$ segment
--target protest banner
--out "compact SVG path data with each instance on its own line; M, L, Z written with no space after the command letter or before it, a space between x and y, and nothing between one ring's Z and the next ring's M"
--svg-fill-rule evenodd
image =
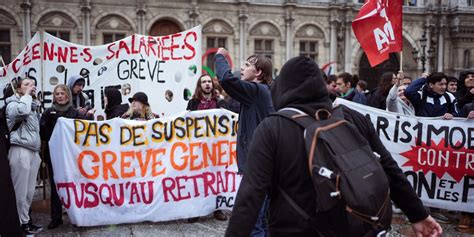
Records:
M133 121L116 118L108 121L91 121L60 118L55 127L49 144L56 187L60 198L72 223L79 226L89 226L150 221L166 221L207 215L217 209L228 210L232 209L241 178L237 173L236 156L236 137L238 114L222 109L183 112L180 116L143 121Z
M462 119L444 120L440 117L436 118L407 116L370 107L338 98L334 104L343 104L363 114L371 120L382 142L403 171L418 195L426 206L434 207L457 211L474 212L474 128L472 120Z
M105 86L113 86L122 91L122 98L125 103L135 93L140 91L147 94L153 111L163 117L183 111L195 88L197 80L201 74L202 42L201 25L189 30L170 35L157 37L134 34L123 39L109 44L96 46L86 46L70 43L43 32L37 33L19 55L5 68L0 69L0 89L8 82L14 78L23 77L34 79L37 83L37 91L42 101L43 110L51 106L52 100L52 91L57 84L67 84L69 78L74 75L80 75L85 78L86 84L83 92L89 98L88 102L90 107L97 109L96 115L103 115L104 103L103 98ZM5 102L1 99L0 106ZM2 98L4 92L0 91Z

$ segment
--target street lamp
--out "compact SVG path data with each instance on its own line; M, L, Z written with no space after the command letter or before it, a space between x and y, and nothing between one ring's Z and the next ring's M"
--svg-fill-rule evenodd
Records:
M421 52L420 52L415 48L413 52L412 51L413 57L416 63L419 59L421 61L422 67L422 72L425 72L426 68L425 67L427 60L429 64L429 61L432 57L433 52L434 54L434 48L432 47L433 43L434 42L429 42L431 43L429 48L427 50L427 41L432 39L427 39L426 36L426 32L427 31L423 32L422 36L419 41L420 43L421 48Z

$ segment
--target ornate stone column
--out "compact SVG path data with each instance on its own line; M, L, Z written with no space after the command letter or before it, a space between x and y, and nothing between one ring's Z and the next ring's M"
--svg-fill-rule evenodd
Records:
M245 60L246 46L247 39L246 34L246 20L248 19L248 15L247 11L246 6L243 6L239 11L239 58L239 62L243 62Z
M83 27L83 44L85 45L89 45L91 44L90 40L91 41L90 19L90 15L91 9L90 0L83 0L82 4L81 5L81 10L83 18L83 23L82 21Z
M23 0L20 4L21 8L23 12L23 37L24 45L27 45L29 41L31 38L31 11L32 5L30 1L31 0Z
M138 33L143 35L147 34L146 31L145 26L145 22L146 12L147 12L145 4L142 3L142 4L137 5L136 11L138 23Z

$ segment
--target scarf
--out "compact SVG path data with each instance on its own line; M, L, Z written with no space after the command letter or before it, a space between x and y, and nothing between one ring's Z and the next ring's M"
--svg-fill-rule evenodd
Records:
M201 99L200 103L198 105L198 110L202 110L213 109L217 108L217 101L214 99Z

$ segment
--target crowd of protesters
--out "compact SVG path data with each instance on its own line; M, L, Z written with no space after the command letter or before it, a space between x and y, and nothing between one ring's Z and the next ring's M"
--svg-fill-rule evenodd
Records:
M275 110L290 105L310 114L317 108L331 109L331 101L341 98L380 109L409 116L440 117L447 120L457 116L474 120L474 70L461 73L458 79L439 72L424 74L414 81L403 73L387 72L382 75L376 88L369 90L366 82L347 72L336 75L323 75L316 64L309 59L301 57L291 60L285 64L278 79L274 80L271 60L261 55L252 55L244 62L239 73L233 74L226 59L228 52L222 48L216 53L215 64L217 79L205 74L198 79L194 94L185 109L190 111L223 108L239 113L239 124L237 136L237 154L238 172L244 175L227 235L267 236L268 230L267 223L273 235L295 234L300 235L315 234L308 224L298 224L300 218L293 216L291 221L280 212L287 207L274 191L280 187L268 180L290 179L291 174L302 175L301 180L290 184L284 181L279 184L292 186L296 193L299 184L303 189L308 182L306 174L295 174L294 168L306 169L300 163L289 166L282 164L282 174L272 174L267 158L276 153L284 161L285 154L290 158L294 147L301 148L300 154L306 153L301 143L282 144L273 130L272 122L284 127L292 127L277 119L264 120ZM53 105L40 115L36 112L40 102L36 99L36 89L34 80L24 79L18 80L15 85L4 90L4 95L11 95L5 100L6 128L1 130L2 152L7 150L3 145L12 144L7 154L0 154L8 159L9 170L2 166L2 187L14 190L16 212L12 212L11 202L3 201L9 208L2 209L18 222L1 221L11 227L16 224L27 234L39 233L43 228L32 223L29 213L34 194L38 171L42 159L48 166L51 189L51 220L47 228L54 229L63 223L61 202L55 188L48 144L58 117L94 120L95 109L91 108L88 96L84 93L85 79L80 76L72 76L66 85L57 85L53 92ZM104 91L105 113L107 119L119 118L144 121L160 117L151 110L147 95L137 91L129 100L130 104L122 104L122 96L119 88L106 87ZM408 205L395 195L393 198L413 223L427 221L417 227L424 229L423 225L437 223L416 203L421 203L399 171L389 154L385 166L394 171L390 175L399 183L394 189L412 198L414 204ZM372 139L374 144L379 144L379 139L372 136L373 129L368 127L365 120L353 111L345 110L346 114L362 126L368 140ZM264 147L268 139L278 145L267 150L268 156L259 151L256 158L255 146ZM458 228L469 228L470 216L464 213ZM6 236L17 236L19 231L1 227ZM227 216L219 210L213 216L219 220L227 220ZM311 200L312 193L301 194L302 200ZM287 151L276 152L275 147L288 147ZM380 144L376 149L386 154L384 147ZM199 218L189 218L188 222L195 222ZM289 224L302 227L292 229ZM9 134L6 141L4 134ZM261 126L262 121L267 121Z

